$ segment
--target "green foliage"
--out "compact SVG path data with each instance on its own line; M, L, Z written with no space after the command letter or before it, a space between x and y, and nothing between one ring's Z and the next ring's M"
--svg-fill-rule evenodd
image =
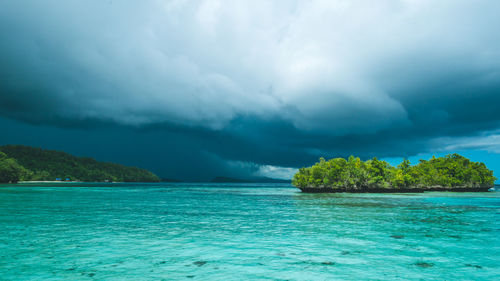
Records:
M25 168L18 164L16 160L8 157L6 154L0 151L0 183L15 183L19 181L24 179L28 174L28 172Z
M472 162L468 159L458 154L451 154L444 157L434 157L427 161L422 159L415 167L406 159L396 167L392 167L389 163L374 158L363 162L357 157L351 156L347 159L339 158L332 159L327 161L323 158L313 166L299 169L292 179L292 184L298 187L326 187L336 189L346 189L351 190L375 188L409 188L442 187L446 188L461 187L492 187L496 179L493 175L493 171L488 169L483 162Z
M29 180L54 180L58 178L91 182L111 181L122 182L158 182L159 178L154 174L147 170L134 167L129 167L113 163L107 163L99 162L91 158L86 158L76 157L66 153L57 151L41 150L43 149L16 145L0 146L0 153L17 160L14 160L25 172L18 172L22 174L18 179ZM5 175L2 171L0 176Z

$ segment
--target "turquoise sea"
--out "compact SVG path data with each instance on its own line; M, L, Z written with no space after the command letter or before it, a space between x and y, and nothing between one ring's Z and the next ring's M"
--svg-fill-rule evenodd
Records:
M376 194L304 194L287 184L112 184L0 185L0 280L481 280L500 280L500 192L470 193Z

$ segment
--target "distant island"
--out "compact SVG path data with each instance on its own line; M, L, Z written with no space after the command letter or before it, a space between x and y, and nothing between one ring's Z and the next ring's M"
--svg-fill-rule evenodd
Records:
M363 162L357 157L351 156L347 159L341 158L335 158L327 161L323 158L313 166L299 169L292 179L292 184L305 192L317 193L326 192L413 192L436 191L486 191L493 186L496 179L493 175L493 171L488 169L484 163L472 161L456 153L437 158L433 156L429 161L422 160L416 165L411 165L409 160L405 160L396 167L391 166L388 162L379 160L375 158Z
M119 164L104 162L100 162L90 158L77 157L64 152L47 150L19 145L6 145L0 147L0 182L5 183L15 183L21 181L72 181L95 182L160 182L159 177L147 170L135 167L129 167Z
M265 177L258 177L243 179L227 177L219 176L214 178L209 182L214 183L290 183L290 180L278 179L271 178Z

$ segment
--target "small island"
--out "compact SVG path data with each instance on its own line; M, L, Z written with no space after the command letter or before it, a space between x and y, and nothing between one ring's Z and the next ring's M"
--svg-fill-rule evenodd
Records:
M100 162L91 158L77 157L64 152L48 150L19 145L6 145L0 147L0 183L16 183L20 181L37 181L70 182L78 181L85 182L160 182L159 177L147 170L135 167L128 167L120 164L105 162Z
M411 165L409 160L405 160L395 168L387 162L374 158L363 162L359 157L350 156L348 159L338 158L327 160L320 158L319 162L312 166L299 169L292 179L292 184L303 192L312 193L332 193L339 192L362 193L390 193L436 191L471 192L484 192L493 187L496 179L493 175L493 171L488 169L484 163L472 161L456 153L437 158L433 156L430 160L422 160L416 165Z

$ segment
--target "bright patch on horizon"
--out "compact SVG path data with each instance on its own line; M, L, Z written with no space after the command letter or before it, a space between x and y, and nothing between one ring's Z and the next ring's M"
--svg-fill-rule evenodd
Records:
M290 179L294 176L293 175L299 170L295 168L282 167L269 165L262 165L262 167L261 165L256 173L255 171L255 175L263 177L265 177L277 179Z

